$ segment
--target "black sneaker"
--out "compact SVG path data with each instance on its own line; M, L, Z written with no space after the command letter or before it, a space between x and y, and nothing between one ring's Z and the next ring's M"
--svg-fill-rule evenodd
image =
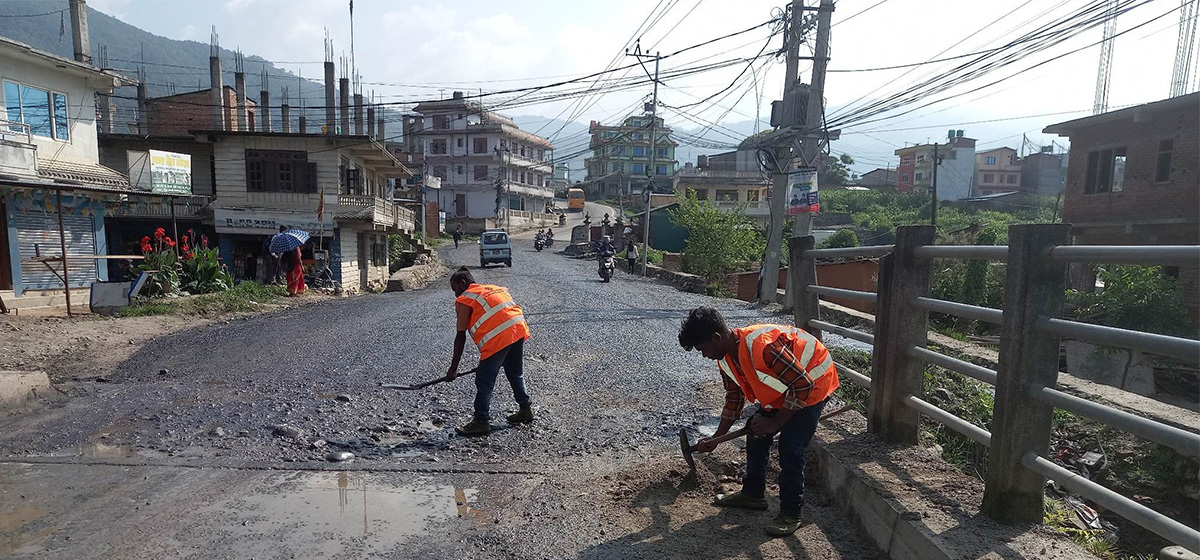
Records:
M466 437L487 435L491 431L489 422L474 420L469 423L461 427L456 427L456 433Z
M530 406L521 406L518 412L507 416L507 421L514 424L521 423L531 423L534 419L534 414Z

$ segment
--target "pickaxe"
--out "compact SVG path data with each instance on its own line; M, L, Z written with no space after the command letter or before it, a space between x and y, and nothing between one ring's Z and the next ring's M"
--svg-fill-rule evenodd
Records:
M696 450L696 445L691 444L687 435L685 428L681 428L679 432L680 445L683 456L691 471L695 472L696 466L693 454ZM747 425L737 430L709 439L712 444L718 444L747 435L749 432L749 421ZM840 408L831 412L823 414L819 419L819 421L836 416L853 409L853 405L848 404Z
M445 376L413 385L391 384L381 383L379 387L386 389L411 390L415 390L427 387L432 385L451 380L448 376ZM478 367L458 373L456 377L462 377L473 374L477 371Z

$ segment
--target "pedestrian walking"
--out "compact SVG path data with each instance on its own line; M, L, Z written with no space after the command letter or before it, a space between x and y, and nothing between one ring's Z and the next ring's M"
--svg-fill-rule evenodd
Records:
M284 275L284 271L281 264L281 254L270 251L270 246L276 235L268 236L263 246L263 254L265 269L264 282L268 284L279 284ZM279 228L279 234L283 233L287 228L281 225Z
M628 262L629 272L633 275L639 256L637 246L633 239L630 236L627 240L625 249L626 257Z
M451 286L456 296L457 333L454 341L452 361L446 376L450 381L456 377L468 332L479 348L480 360L475 376L476 392L472 422L455 429L460 435L469 436L485 435L490 432L490 405L495 383L502 366L520 410L506 418L511 423L528 423L534 420L530 397L526 390L523 375L523 343L531 334L520 307L514 302L506 288L494 285L478 284L468 268L462 267L451 276Z
M287 290L289 296L296 296L304 294L306 290L304 278L301 248L296 246L296 248L282 254L281 261L282 266L286 272Z
M714 505L757 510L769 509L765 497L767 465L774 438L778 433L780 470L779 479L780 507L778 516L764 528L769 535L779 538L794 533L801 523L800 515L804 500L805 452L812 438L827 399L840 384L831 354L822 343L804 330L790 326L762 324L730 329L718 311L707 306L692 310L681 326L678 339L684 350L698 349L705 358L717 360L726 393L720 423L713 437L725 434L740 416L747 401L759 405L759 410L749 420L750 433L746 445L746 470L740 492L719 497ZM696 452L711 452L716 446L708 437L697 442Z
M459 248L460 242L462 237L462 233L461 224L456 224L456 227L453 233L453 237L455 248Z

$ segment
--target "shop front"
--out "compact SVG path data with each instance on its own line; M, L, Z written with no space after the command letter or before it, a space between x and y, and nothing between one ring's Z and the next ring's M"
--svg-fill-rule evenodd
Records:
M98 265L97 256L107 255L104 218L105 205L104 194L79 190L67 190L60 193L56 189L0 185L0 240L4 241L0 263L6 270L0 274L0 290L11 290L16 298L30 291L62 290L63 282L51 266L61 270L61 264L39 262L35 258L60 256L65 243L68 265L67 274L71 287L89 287L94 282L108 280L107 267Z
M306 264L321 256L317 253L328 252L333 245L334 225L331 217L319 222L313 213L227 209L214 209L214 230L217 234L221 261L227 265L235 281L270 282L275 269L268 247L272 237L279 232L280 227L303 230L309 233L313 239L301 250Z

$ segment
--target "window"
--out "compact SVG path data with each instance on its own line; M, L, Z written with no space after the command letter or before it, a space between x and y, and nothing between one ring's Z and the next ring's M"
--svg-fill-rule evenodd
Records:
M456 168L456 174L461 175L465 174L464 173L464 166L460 165L459 164Z
M718 202L737 202L739 199L739 192L736 190L716 190L715 195L715 200Z
M908 183L910 180L910 175L908 174L903 174L901 177L901 182L904 183Z
M434 129L449 129L449 121L448 116L444 115L443 115L433 117Z
M1006 177L1006 183L1011 185L1016 184L1017 180L1017 176L1014 174L1008 174Z
M464 146L464 139L462 138L457 138L456 141L456 147L461 148L465 147Z
M476 165L473 169L473 178L476 180L484 180L488 178L488 167L481 165Z
M30 134L63 141L69 141L69 127L67 99L65 94L50 91L8 81L4 81L4 95L8 121L28 124ZM20 126L12 130L22 130Z
M996 163L996 158L993 156L988 156L990 157L986 157L985 161L986 165L995 165Z
M614 133L610 131L606 131L602 133L602 138L605 139L610 139L614 138Z
M1123 183L1126 159L1126 151L1124 147L1089 152L1088 156L1087 171L1085 181L1085 193L1090 194L1094 193L1119 192L1123 191Z
M632 136L633 140L642 140L644 139L644 135L642 133L638 132L639 133L633 133Z
M926 157L924 154L923 154L916 156L916 162L920 163L921 162L925 161Z
M915 175L915 179L916 181L920 181L924 179L923 174L924 173L918 172Z
M666 175L667 173L667 167L663 165L658 165L660 166L656 166L656 174L661 175Z
M431 141L430 146L430 154L447 154L447 141L444 139L437 139Z
M488 143L487 138L475 138L473 141L473 152L477 154L487 153L488 147Z
M697 200L708 200L709 196L709 189L699 189L691 191L695 194Z
M246 185L249 192L317 193L315 162L308 162L306 151L260 150L245 150L246 166Z
M538 150L537 153L537 160L541 161L545 159L545 151L543 150Z
M613 146L610 151L612 156L625 156L625 146Z
M1160 141L1156 164L1155 182L1168 182L1170 179L1172 163L1173 143L1173 139L1169 139Z
M983 177L983 183L993 183L994 181L994 174L984 174Z
M446 179L447 173L447 166L435 166L433 169L433 176L438 177L442 179Z
M646 151L644 147L636 146L638 147L633 147L633 156L644 156Z
M747 191L747 202L759 202L761 195L759 189L754 189Z
M656 153L657 151L657 157L667 157L668 155L668 149L666 148L657 148Z
M645 171L645 166L642 164L633 164L632 169L633 173L644 173Z
M519 155L523 157L527 156L526 155L526 146L522 145L519 150Z
M643 122L640 120L632 120L631 125L635 127L639 127L643 126Z
M615 172L624 172L624 167L623 163L613 163L612 166L612 171Z

